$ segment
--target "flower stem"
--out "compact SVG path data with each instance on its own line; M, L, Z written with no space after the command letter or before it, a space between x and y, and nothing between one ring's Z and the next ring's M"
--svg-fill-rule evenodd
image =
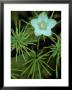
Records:
M62 21L61 20L56 23L58 24Z
M45 43L45 36L43 36L43 39Z
M38 18L38 13L37 15L36 11L34 11L35 14Z
M22 19L21 20L21 21L27 24L29 24L28 22ZM31 25L32 24L30 24L30 25Z
M36 58L37 58L39 50L39 39L38 37L37 47L36 54Z
M58 70L59 58L59 54L57 55L56 64L56 78L58 78Z
M39 37L38 39L37 48L37 53L39 49Z
M53 17L54 13L54 11L53 11L50 17L51 19Z

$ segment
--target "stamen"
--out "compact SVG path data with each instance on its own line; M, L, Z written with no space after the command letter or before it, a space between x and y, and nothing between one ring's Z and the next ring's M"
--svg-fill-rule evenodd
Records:
M45 29L47 28L47 24L44 22L40 22L39 24L39 28L44 30Z

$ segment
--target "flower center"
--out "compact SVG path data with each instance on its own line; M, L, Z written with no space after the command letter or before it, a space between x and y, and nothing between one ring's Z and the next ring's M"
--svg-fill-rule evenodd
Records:
M42 29L46 29L47 28L47 24L44 22L40 22L39 24L39 28Z

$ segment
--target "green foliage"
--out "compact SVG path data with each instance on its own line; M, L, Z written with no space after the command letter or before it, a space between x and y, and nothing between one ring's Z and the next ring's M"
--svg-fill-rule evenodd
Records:
M30 52L30 56L28 56L28 61L24 64L26 67L26 69L20 74L23 75L27 73L26 72L26 71L30 71L26 74L28 75L27 77L36 78L40 78L41 80L42 76L44 76L42 72L43 71L44 71L49 75L51 75L50 70L54 70L46 63L46 60L45 62L47 55L48 57L47 53L43 54L38 53L37 55L35 51L31 51L33 52Z
M60 39L61 36L54 33L52 34L56 37L55 38L51 37L52 39L51 40L55 43L50 45L52 46L44 47L46 48L50 48L50 51L47 53L51 56L48 58L48 63L51 62L49 61L53 59L53 61L55 57L56 61L56 78L58 78L58 68L60 64L59 59L60 61L61 55L61 37Z
M27 47L29 43L30 44L35 44L35 43L37 40L33 33L33 29L32 28L28 28L29 24L29 22L24 28L24 25L21 29L21 22L20 20L17 27L17 23L16 21L15 30L12 29L11 32L12 32L11 41L11 48L12 50L16 49L16 62L17 60L17 55L19 54L20 56L20 52L22 54L23 58L24 58L24 54L22 53L26 52L29 56L29 54L28 50L31 50ZM25 60L26 59L24 59L24 60Z
M30 56L28 54L25 54L25 57L26 57L27 61L24 62L22 61L23 59L22 57L19 57L18 63L15 63L15 60L12 60L12 67L14 67L12 68L13 72L12 75L14 75L14 71L16 71L16 72L21 72L19 73L20 75L19 77L21 76L23 79L25 75L26 78L32 78L33 79L33 78L36 78L36 79L38 78L40 79L43 78L45 76L43 72L45 72L45 74L47 74L48 76L51 76L51 72L54 71L50 66L51 66L46 63L46 59L48 55L47 53L41 54L41 52L37 54L36 54L36 52L32 50L32 52L29 52L30 53ZM18 66L18 63L19 63L19 66ZM20 67L20 64L21 64L21 67ZM14 65L14 64L16 64ZM21 69L21 68L23 68ZM22 58L22 59L21 58ZM21 61L20 60L21 60ZM14 68L14 69L13 68ZM13 77L12 78L13 78Z

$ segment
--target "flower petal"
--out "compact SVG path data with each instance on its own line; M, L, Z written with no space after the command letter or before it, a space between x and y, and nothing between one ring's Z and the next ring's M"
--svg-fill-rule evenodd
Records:
M41 34L41 30L37 29L35 29L34 32L36 36L40 36Z
M53 28L57 23L57 21L53 19L48 19L48 26L49 28Z
M52 33L50 28L42 32L41 33L46 36L50 36L51 34Z
M46 13L44 12L42 12L38 17L38 22L43 22L47 23L48 21L48 17Z
M39 27L38 26L38 20L36 19L32 19L31 21L31 25L35 28Z

